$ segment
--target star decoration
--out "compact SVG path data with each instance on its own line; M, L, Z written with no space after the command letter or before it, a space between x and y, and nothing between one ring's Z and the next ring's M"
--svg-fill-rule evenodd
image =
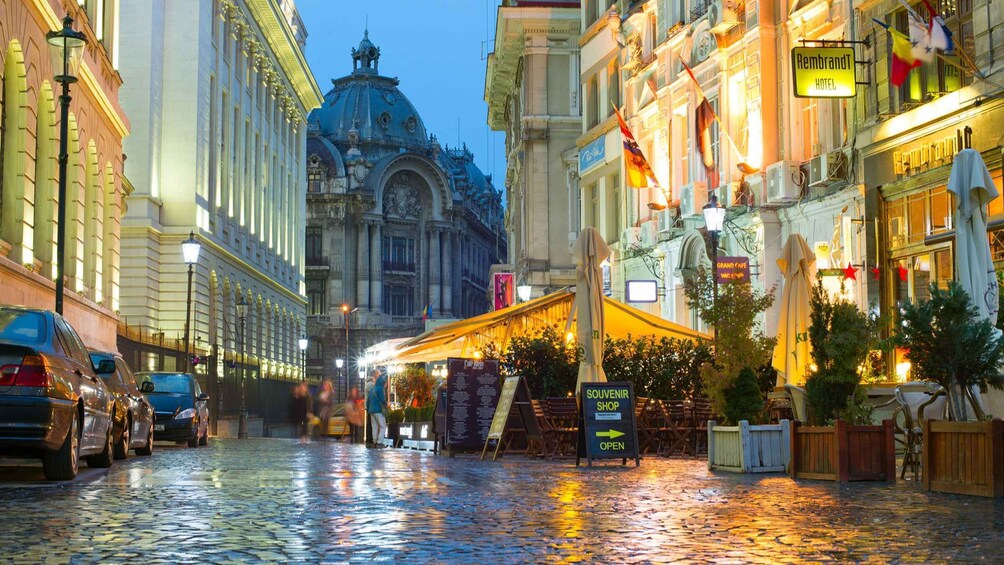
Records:
M843 269L843 273L844 279L849 279L856 280L856 273L859 269L850 264L848 264L846 268Z
M879 280L880 276L880 271L879 267L876 266L871 269L872 275L873 273L874 280Z
M904 267L899 265L898 270L899 277L901 281L907 281L908 279L908 270Z

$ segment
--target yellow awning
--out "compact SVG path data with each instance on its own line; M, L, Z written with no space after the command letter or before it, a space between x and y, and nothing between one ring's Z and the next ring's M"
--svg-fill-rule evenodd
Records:
M512 337L536 333L549 326L556 326L560 330L564 330L572 311L574 293L565 288L557 292L503 309L441 326L426 332L399 344L391 362L402 364L443 360L449 357L469 357L492 342L501 352L506 350ZM711 339L706 335L608 298L604 298L605 335L615 338L650 336L692 340L700 338ZM574 319L570 330L574 332Z

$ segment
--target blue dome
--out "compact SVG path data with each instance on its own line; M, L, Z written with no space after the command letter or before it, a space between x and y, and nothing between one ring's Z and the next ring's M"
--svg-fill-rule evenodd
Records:
M429 143L426 129L417 111L408 99L397 87L399 83L398 79L380 76L377 71L380 51L365 37L358 50L353 49L354 66L358 65L350 75L332 81L334 88L325 95L322 107L312 111L308 119L318 126L321 135L335 142L347 142L350 129L357 129L361 143L374 143L416 149L428 149Z

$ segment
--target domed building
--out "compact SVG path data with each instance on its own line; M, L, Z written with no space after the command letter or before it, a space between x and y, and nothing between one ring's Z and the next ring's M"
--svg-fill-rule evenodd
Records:
M308 299L308 329L307 370L311 377L333 378L343 395L347 375L356 375L355 359L366 347L387 339L417 335L426 329L424 319L460 319L483 313L489 309L488 276L490 265L507 257L501 194L473 162L473 155L466 147L444 148L428 132L417 110L399 89L399 79L379 75L380 49L368 39L368 32L357 48L352 49L353 72L334 81L321 106L310 114L307 127L306 164L308 182L306 244L306 292ZM336 369L336 359L351 359L351 368Z

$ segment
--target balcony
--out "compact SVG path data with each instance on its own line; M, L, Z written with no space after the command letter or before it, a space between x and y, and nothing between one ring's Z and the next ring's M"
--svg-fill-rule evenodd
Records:
M384 272L407 273L414 274L416 265L413 263L408 263L387 261L383 261L382 265Z
M330 269L327 257L313 256L307 256L305 259L305 265L308 270L324 270L326 271Z

